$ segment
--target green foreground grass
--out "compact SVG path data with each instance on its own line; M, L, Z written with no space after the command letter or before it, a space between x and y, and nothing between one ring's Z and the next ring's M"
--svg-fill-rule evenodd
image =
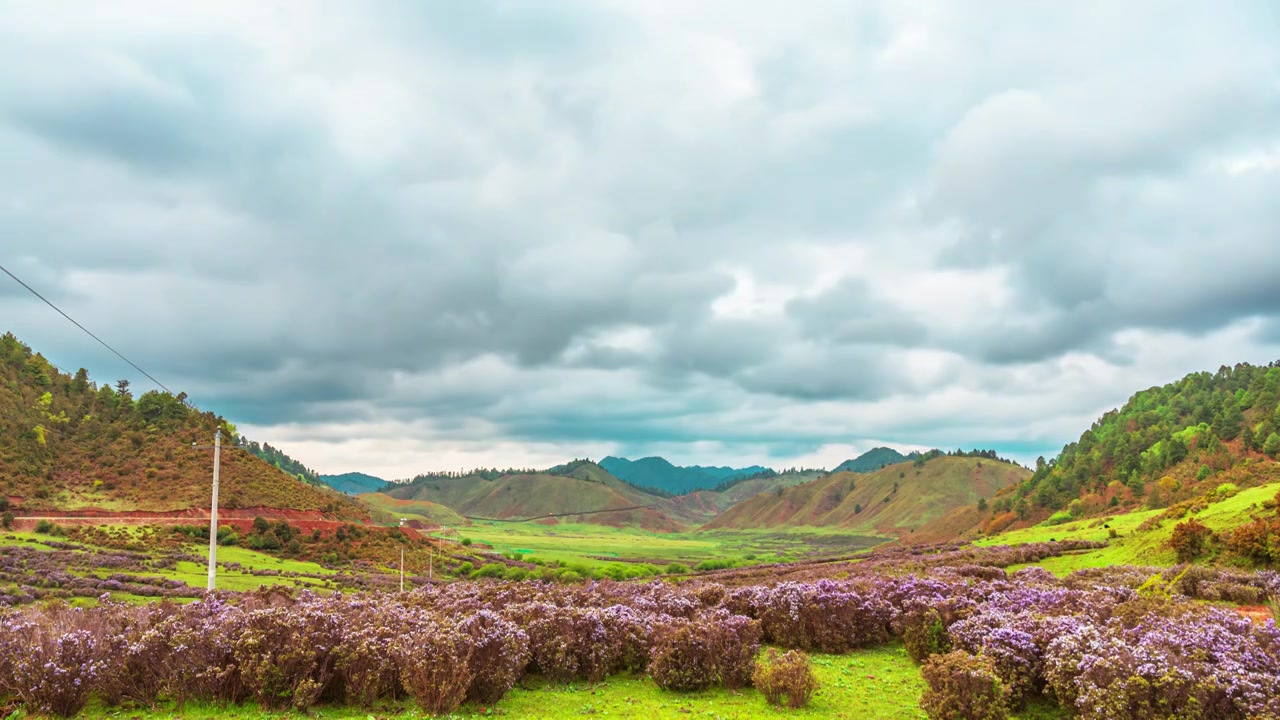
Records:
M647 676L619 675L599 684L551 685L532 677L491 707L465 706L450 717L467 718L497 716L516 718L560 719L590 717L674 719L700 718L730 720L750 718L800 717L892 720L926 718L918 703L925 686L918 670L900 644L843 655L813 655L814 669L822 685L807 708L796 710L770 707L756 689L728 690L720 689L691 693L661 691ZM190 704L180 714L170 707L153 710L115 709L92 705L85 713L92 716L148 719L171 718L277 718L288 714L264 711L252 704L223 708ZM317 718L420 718L425 716L409 703L367 709L316 707L308 715ZM1068 717L1054 706L1038 706L1013 716L1016 720L1046 720Z

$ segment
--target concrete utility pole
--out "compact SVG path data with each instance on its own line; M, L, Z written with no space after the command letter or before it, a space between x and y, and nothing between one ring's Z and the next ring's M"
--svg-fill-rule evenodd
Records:
M208 562L207 590L212 592L215 588L217 535L218 529L218 499L221 439L221 428L215 432L215 443L212 447L208 446L197 446L193 442L192 447L196 449L214 449L214 459L211 510L209 555Z

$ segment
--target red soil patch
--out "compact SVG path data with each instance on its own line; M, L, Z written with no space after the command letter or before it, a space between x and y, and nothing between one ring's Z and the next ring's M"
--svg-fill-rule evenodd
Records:
M1274 619L1271 612L1266 606L1239 606L1234 608L1236 612L1258 625L1264 624L1269 620Z

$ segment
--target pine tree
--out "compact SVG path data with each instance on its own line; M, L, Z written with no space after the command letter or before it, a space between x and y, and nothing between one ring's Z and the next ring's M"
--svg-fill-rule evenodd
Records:
M1268 456L1275 459L1280 452L1280 436L1273 431L1266 439L1262 448L1263 452Z

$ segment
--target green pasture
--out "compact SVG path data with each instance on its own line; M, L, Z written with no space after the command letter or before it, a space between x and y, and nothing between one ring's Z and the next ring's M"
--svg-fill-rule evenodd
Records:
M775 563L823 555L853 554L879 543L881 539L827 532L775 531L715 531L660 534L642 530L594 525L479 522L443 537L453 540L469 538L475 543L491 546L498 553L519 555L525 558L601 567L617 562L648 562L659 566L678 561L692 567L705 560L728 560L744 564Z
M1012 545L1070 539L1109 542L1108 547L1045 559L1037 564L1059 575L1064 575L1079 569L1117 565L1172 565L1176 563L1176 554L1168 545L1174 526L1182 520L1164 519L1158 527L1143 530L1138 529L1143 523L1162 514L1163 508L1082 520L1056 525L1041 524L1033 527L1011 531L977 541L977 545ZM1280 484L1269 484L1240 491L1233 496L1212 503L1193 516L1217 533L1249 521L1251 515L1265 512L1261 504L1276 497ZM1116 531L1117 538L1110 538L1110 530Z

